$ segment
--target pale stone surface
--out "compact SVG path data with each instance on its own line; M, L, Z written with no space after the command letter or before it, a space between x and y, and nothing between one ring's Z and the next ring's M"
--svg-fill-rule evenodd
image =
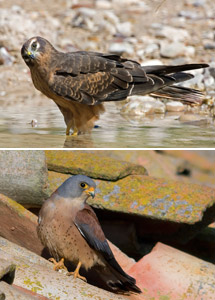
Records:
M17 201L22 204L32 204L32 206L38 206L46 196L47 169L44 151L24 151L20 150L12 151L2 150L4 151L0 151L0 167L1 171L0 176L0 193L4 194L9 197Z

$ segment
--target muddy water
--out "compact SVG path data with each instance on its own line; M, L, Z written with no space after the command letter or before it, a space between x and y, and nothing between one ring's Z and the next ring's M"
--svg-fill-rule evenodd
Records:
M0 113L0 147L7 148L61 148L65 147L78 148L155 148L169 147L182 148L197 147L206 148L215 147L215 128L212 120L207 125L205 122L181 123L178 119L179 115L176 113L168 115L159 115L136 119L133 117L124 117L120 115L117 108L113 103L107 106L106 112L98 122L91 135L87 134L76 137L65 137L65 126L62 116L56 107L46 107L42 109L38 107L30 111L11 110L9 108L7 113ZM37 119L38 123L37 127L32 127L30 123L32 119Z

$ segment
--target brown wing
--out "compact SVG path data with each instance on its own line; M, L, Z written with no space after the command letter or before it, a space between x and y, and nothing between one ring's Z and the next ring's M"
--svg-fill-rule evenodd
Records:
M105 101L116 101L125 99L130 93L134 84L138 83L138 82L142 84L150 80L146 75L145 71L142 69L138 63L131 61L122 59L118 56L114 55L108 55L96 53L84 52L75 52L66 54L60 53L55 61L59 61L58 62L55 68L55 73L49 84L53 92L66 99L81 102L89 105L93 105Z
M98 220L96 215L92 209L89 205L85 204L85 205L84 209L78 212L77 214L74 222L77 228L89 245L92 248L101 254L108 264L121 274L133 282L135 282L135 280L127 274L124 272L115 259L113 254L108 244L104 234Z
M116 55L111 55L81 51L83 52L66 53L58 53L58 57L55 60L56 65L54 75L49 84L53 92L62 97L68 100L76 101L90 105L94 105L106 101L118 101L126 98L130 95L140 94L143 95L153 93L159 96L180 100L191 104L201 102L201 93L191 89L186 89L179 87L170 88L173 84L191 79L193 75L182 72L184 71L207 67L207 64L196 64L176 66L149 66L143 67L136 62L124 59ZM183 94L180 98L180 92Z

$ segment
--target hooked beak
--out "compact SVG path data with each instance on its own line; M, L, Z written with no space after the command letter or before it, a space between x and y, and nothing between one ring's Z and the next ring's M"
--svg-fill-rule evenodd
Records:
M95 196L95 191L94 187L90 187L90 188L85 190L85 191L87 194L88 195L92 197L93 199Z
M21 54L23 58L25 61L29 61L30 59L34 59L35 57L33 53L29 51L23 46L21 50Z
M31 53L33 52L28 51L27 54L27 56L33 59L34 58L35 58L34 54Z

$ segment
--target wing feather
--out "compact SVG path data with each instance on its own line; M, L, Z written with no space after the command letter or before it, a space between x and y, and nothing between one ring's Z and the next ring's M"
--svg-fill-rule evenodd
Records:
M177 66L147 66L143 67L136 62L124 59L116 55L89 52L80 51L71 53L59 53L59 57L55 61L55 72L49 83L50 89L56 94L70 101L75 101L90 105L94 105L106 101L119 101L124 99L129 95L139 94L142 95L152 93L165 96L165 93L169 98L172 90L172 99L176 98L175 89L166 88L183 81L190 79L193 75L182 72L208 66L204 64L196 64ZM192 90L186 92L190 102L200 103L201 95ZM184 101L184 96L182 100Z
M75 224L77 228L89 245L92 248L101 254L105 260L109 263L109 265L117 271L122 275L129 279L130 281L135 282L135 280L124 272L115 259L113 254L110 248L103 232L96 215L92 209L89 205L85 204L85 205L84 209L78 212L75 219Z
M144 82L148 81L145 71L141 68L139 64L129 60L125 60L116 55L104 54L80 51L72 53L62 54L54 61L56 62L54 75L51 79L49 85L52 91L56 94L66 99L81 102L90 105L98 104L104 101L114 100L115 101L125 99L129 94L131 88L134 82ZM113 95L113 99L111 99L111 95Z

